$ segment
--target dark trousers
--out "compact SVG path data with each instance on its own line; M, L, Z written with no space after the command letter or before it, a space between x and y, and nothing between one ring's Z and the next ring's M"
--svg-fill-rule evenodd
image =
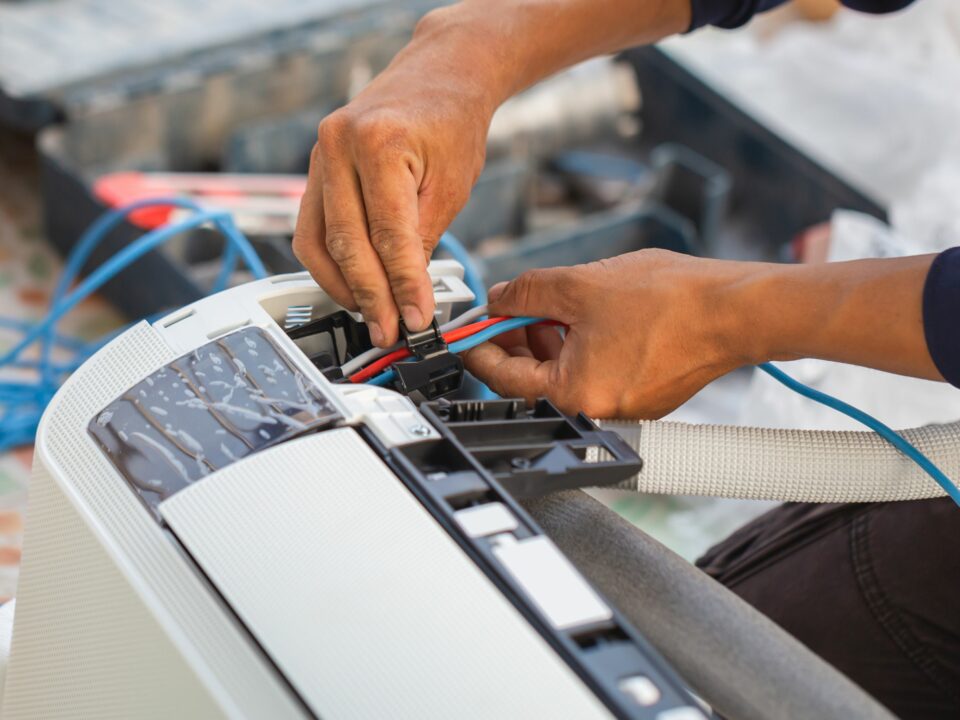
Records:
M932 718L960 718L960 508L947 498L934 500L870 504L787 504L766 513L708 551L696 564L787 630L905 720Z

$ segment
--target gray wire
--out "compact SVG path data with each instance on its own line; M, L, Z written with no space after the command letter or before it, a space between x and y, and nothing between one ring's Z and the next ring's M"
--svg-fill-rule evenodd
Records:
M379 358L401 347L401 343L397 343L387 348L383 348L375 347L362 353L341 366L341 370L344 377L348 377Z
M387 354L402 347L402 343L396 343L388 348L373 348L357 356L341 366L341 371L345 377L355 374L359 370ZM487 304L471 309L452 320L440 326L441 334L464 326L477 320L488 313Z
M485 304L471 309L448 322L440 327L442 333L446 333L452 330L459 328L476 321L488 314L488 306Z

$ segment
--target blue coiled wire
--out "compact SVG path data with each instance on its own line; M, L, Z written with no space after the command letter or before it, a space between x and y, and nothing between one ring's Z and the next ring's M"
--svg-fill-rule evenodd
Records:
M0 357L0 369L35 370L36 378L0 380L0 452L33 441L41 415L65 376L76 369L104 344L126 330L128 325L90 343L56 334L56 325L62 317L93 292L146 254L183 232L211 224L223 234L227 241L222 260L222 268L212 287L214 293L226 287L239 257L256 278L267 277L267 271L252 245L236 226L228 212L206 209L187 199L171 197L138 201L106 213L90 226L74 246L52 295L50 310L44 319L36 323L0 317L0 327L22 332L22 338ZM72 290L68 291L92 253L104 238L131 213L140 209L159 206L181 207L194 213L181 222L147 232L114 255L93 271ZM74 354L70 361L54 362L51 357L53 346L59 346ZM22 359L20 354L36 343L40 343L39 359Z

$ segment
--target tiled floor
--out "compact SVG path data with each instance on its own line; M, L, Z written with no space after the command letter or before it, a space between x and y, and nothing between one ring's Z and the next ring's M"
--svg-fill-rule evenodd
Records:
M0 131L0 224L0 312L7 316L24 317L34 315L37 290L48 270L49 263L46 253L35 249L40 246L39 217L36 189L36 170L28 140ZM0 456L0 599L6 599L14 593L19 564L26 490L33 448L21 448ZM13 336L0 333L0 348L7 346Z
M31 138L0 129L0 316L37 320L46 313L50 291L59 271L60 262L53 250L44 242L41 225L38 170ZM23 447L0 455L0 602L14 593L19 565L24 513L33 447ZM62 328L65 332L88 338L96 337L120 322L120 316L101 300L92 298L64 320ZM18 336L10 332L0 331L0 350L7 348Z

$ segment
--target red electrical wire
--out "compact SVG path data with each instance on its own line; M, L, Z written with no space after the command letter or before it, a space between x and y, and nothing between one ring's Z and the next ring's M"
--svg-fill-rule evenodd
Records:
M402 359L410 356L410 351L406 348L400 348L383 356L349 377L351 383L362 383ZM463 339L483 330L508 318L504 315L469 324L443 334L443 339L449 344Z

